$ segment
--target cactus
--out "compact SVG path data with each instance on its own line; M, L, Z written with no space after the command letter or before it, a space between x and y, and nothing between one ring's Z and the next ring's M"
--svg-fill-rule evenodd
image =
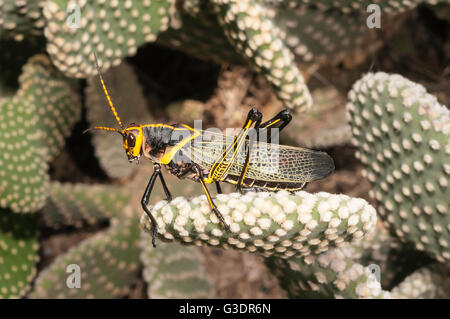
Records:
M425 268L428 282L418 290L429 295L422 294L422 297L444 297L445 288L437 284L444 277L438 274L446 270L444 265L430 264L431 259L423 253L406 246L399 245L398 241L389 235L386 230L379 225L376 230L360 240L309 259L295 258L285 260L275 257L266 258L266 264L279 279L282 287L286 289L292 298L416 298L421 296L412 289L410 285L417 287L423 282L418 282L416 273L421 273ZM378 267L378 277L374 277L374 267ZM428 266L419 270L424 265ZM431 283L432 276L434 284Z
M325 11L315 8L302 6L298 8L282 9L277 9L274 19L280 27L285 33L285 41L289 49L294 53L296 61L300 63L308 63L333 64L337 63L343 60L345 56L359 48L364 48L365 55L375 51L380 46L380 42L374 29L368 28L366 23L367 13L352 12L351 14L346 14L335 8ZM391 25L391 16L383 16L383 26L389 25L392 32L396 30Z
M413 299L424 298L428 299L439 298L449 298L449 290L450 284L448 277L444 277L445 273L442 272L442 268L440 265L435 264L421 268L406 278L396 287L392 291L392 296L397 299Z
M123 4L125 7L130 6L124 10L119 4L115 2L109 6L97 3L83 3L81 9L84 13L81 19L81 29L67 27L66 22L65 7L49 0L44 10L44 15L48 21L45 33L48 42L47 49L57 67L68 75L75 77L84 77L95 73L92 51L97 49L103 67L107 70L110 66L120 64L121 59L128 55L134 55L141 44L155 41L158 34L168 29L170 19L175 16L175 11L174 1L145 1L141 4L134 4L130 1ZM243 40L246 45L246 50L240 53L250 59L252 65L265 74L267 79L273 86L277 95L287 107L294 108L308 107L312 104L311 98L298 69L293 63L292 55L284 44L277 29L270 27L253 40L252 29L246 30L240 34L248 34L249 38ZM221 26L230 37L235 33L236 21L223 21ZM217 1L215 14L227 19L226 12L230 9L227 4L222 5ZM266 21L263 26L272 26L272 22L260 12L254 18L261 22ZM267 36L276 42L270 48L258 42ZM243 45L237 45L236 39L232 39L232 46L239 48ZM239 19L239 26L245 26L242 22L246 14ZM263 8L255 2L250 4L255 8ZM86 30L91 30L95 34L92 38ZM95 12L99 12L99 18L94 20ZM250 57L247 56L249 51L253 51ZM252 45L247 45L248 40Z
M439 261L450 260L449 246L450 240L448 201L450 194L448 186L448 178L450 174L449 110L437 102L436 98L426 92L424 88L398 75L389 75L385 73L367 74L355 84L349 95L350 101L347 106L350 123L352 127L353 142L359 149L357 155L366 168L366 175L372 185L371 195L377 201L379 214L400 239L414 243L417 250L424 250Z
M62 74L53 67L48 57L41 55L36 55L30 59L23 68L23 72L19 79L20 87L16 94L20 98L27 100L37 108L36 113L39 116L38 125L42 130L43 134L42 138L45 142L48 151L46 160L49 161L57 155L65 143L65 139L71 132L73 125L80 119L81 113L81 104L72 86L67 80L63 78Z
M48 42L47 49L57 67L68 76L81 78L95 74L93 50L98 51L104 70L119 64L124 57L134 55L139 47L145 43L157 41L177 47L204 58L235 63L246 61L270 83L275 93L287 108L298 110L308 109L313 102L302 75L294 62L328 62L342 59L346 53L358 47L364 47L366 51L379 47L378 42L374 40L375 32L366 27L366 6L360 7L357 1L341 4L324 0L315 7L306 2L284 1L276 3L259 0L231 1L227 0L195 1L184 1L177 5L174 0L154 1L147 0L140 3L112 1L111 5L98 1L89 2L73 1L66 5L78 4L83 14L80 19L80 27L70 27L67 22L66 6L55 1L48 1L44 9L44 15L47 21L45 33ZM399 1L389 1L381 4L385 11L395 13L401 11L402 5ZM324 11L316 7L338 9ZM335 37L327 37L331 32ZM410 7L416 6L415 1Z
M47 22L45 33L47 40L47 50L56 66L68 76L80 78L96 74L93 52L96 49L101 64L105 70L112 66L118 66L124 57L135 54L138 47L144 43L155 41L158 34L168 28L172 9L175 2L174 0L155 1L146 0L137 2L129 1L114 1L110 2L96 1L75 1L67 2L47 1L43 11ZM77 5L82 13L79 28L71 27L67 23L66 7L70 5Z
M209 4L195 0L183 1L182 10L177 10L174 18L182 27L170 27L165 31L160 33L157 39L157 43L181 50L199 58L213 61L217 63L221 63L225 61L236 64L241 64L245 63L244 58L237 53L227 39L221 26L217 20L216 16L209 9Z
M45 23L42 13L42 8L45 2L44 0L28 0L24 1L6 0L2 0L0 3L0 38L11 38L17 41L22 41L25 36L40 36Z
M53 263L39 274L36 280L34 289L30 295L31 298L117 298L125 296L129 291L131 284L135 282L139 272L139 243L138 218L129 217L120 219L115 218L111 222L110 228L97 234L85 240L79 245L71 249L66 253L57 257ZM68 276L66 270L69 265L79 265L80 277L80 289L72 289L67 286Z
M122 64L109 70L103 75L115 105L124 123L131 123L139 121L139 124L147 124L153 122L147 108L147 104L137 78L131 66L124 61ZM137 167L129 164L126 158L120 138L114 134L107 134L93 131L93 144L95 148L95 154L98 158L101 165L108 175L115 178L119 178L129 176ZM112 115L98 77L91 77L87 82L86 94L87 116L92 126L98 125L105 126L116 127L117 123Z
M0 121L2 125L0 133L0 148L1 152L0 163L0 175L3 179L0 183L0 207L9 206L14 212L34 212L43 207L47 193L48 179L46 162L55 156L63 145L74 124L80 118L80 106L76 97L72 93L70 87L56 70L52 69L48 58L38 55L30 59L25 66L19 80L20 87L13 97L0 101Z
M1 125L0 136L0 207L9 207L15 212L33 212L42 208L45 202L48 183L47 164L44 158L46 155L46 149L44 143L41 139L41 132L37 126L38 118L35 114L37 111L36 106L25 100L14 97L15 98L0 101L0 121Z
M148 167L141 167L127 189L114 186L79 184L73 185L54 182L50 186L50 194L46 205L42 211L42 220L45 226L57 229L63 226L73 226L77 227L111 219L109 228L87 239L64 254L59 256L52 264L40 272L36 280L35 287L31 293L31 298L117 298L126 296L129 292L130 287L138 278L141 263L139 259L140 254L145 266L151 253L146 251L145 240L139 245L140 232L136 210L142 211L137 196L132 195L137 192L139 197L148 180L150 173ZM81 274L81 289L70 289L65 285L67 278L66 267L71 264L76 264L80 266ZM197 296L213 296L205 275L201 275L198 279L188 278L185 285L195 283L203 292ZM155 281L155 286L149 286L149 292L153 291L153 295L157 295L159 291L153 290L161 278L151 278L152 267L159 267L158 264L152 263L146 271L150 285ZM162 188L155 187L152 201L163 198L164 194ZM175 248L167 252L167 258L175 258L180 249ZM187 194L198 191L195 187L180 186ZM183 287L178 292L192 297L196 297L195 292L190 292ZM157 254L162 254L160 262L164 264L165 249L160 249ZM199 263L186 261L185 265L202 267ZM198 256L196 248L191 247L190 251L194 256ZM170 287L171 283L168 279L166 287ZM177 293L175 287L171 293ZM183 247L182 252L187 250Z
M287 290L290 298L391 298L390 294L382 289L380 284L370 269L352 260L352 250L347 247L333 249L318 256L313 256L309 259L304 259L300 257L296 257L285 260L275 257L271 257L266 260L267 265L278 277L282 287Z
M139 231L136 217L127 217L129 218L113 219L111 228L89 238L56 259L51 265L40 273L36 280L34 289L30 295L31 298L119 298L128 295L130 286L137 280L140 268L139 253L144 267L144 277L148 284L148 297L153 298L198 298L213 297L214 294L202 265L199 261L200 255L198 248L192 247L185 248L176 244L167 244L156 250L152 248L147 235L141 241L141 254L138 243ZM80 266L81 278L81 289L69 289L66 285L67 276L66 267L73 264ZM129 214L132 210L129 206L126 210Z
M27 292L36 273L36 264L39 258L37 254L39 245L37 238L38 234L37 229L37 218L36 214L31 215L19 214L14 213L9 210L0 208L0 299L7 298L16 298L23 297Z
M226 248L230 247L251 252L257 252L265 256L273 255L287 258L298 255L306 257L326 251L331 247L340 247L343 243L361 238L375 226L376 216L374 209L362 199L350 198L345 195L332 195L325 193L320 193L313 195L303 192L297 192L293 196L283 191L272 195L268 193L249 193L243 196L237 193L225 195L217 195L215 202L230 227L230 232L225 231L217 218L211 210L204 195L188 201L180 196L169 203L162 201L156 204L152 209L158 224L161 239L199 245L204 244ZM141 224L145 230L150 231L151 227L150 221L147 215L143 214L141 218Z
M79 228L87 224L94 224L101 221L105 221L113 217L118 217L122 212L125 206L129 201L131 194L129 190L117 186L95 185L75 184L52 182L49 188L49 196L46 204L41 212L44 225L54 229L59 229L65 226L74 226Z
M151 299L164 298L187 298L191 299L198 298L214 298L215 294L207 275L202 262L202 256L198 247L188 247L175 243L169 244L163 243L156 249L152 248L151 239L146 233L142 233L141 240L141 260L144 266L143 276L148 285L147 294Z
M418 251L414 249L414 245L410 244L405 245L401 244L397 238L390 236L387 230L378 223L377 230L368 236L362 241L356 243L351 246L353 250L352 255L353 260L363 265L377 265L379 268L380 281L383 288L389 290L396 286L409 275L421 267L429 264L433 261L428 255L423 252Z
M268 8L257 1L245 1L239 2L224 0L214 0L212 2L219 21L225 31L225 33L231 44L243 55L248 59L252 67L264 75L274 89L277 96L287 108L303 110L309 108L312 103L312 99L301 74L295 66L292 54L284 42L283 43L282 32L272 20L269 13L267 13Z

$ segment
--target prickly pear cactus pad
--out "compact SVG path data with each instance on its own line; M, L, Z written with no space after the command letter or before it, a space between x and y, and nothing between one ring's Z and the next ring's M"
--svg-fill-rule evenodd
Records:
M225 231L217 218L210 208L205 196L196 197L189 201L181 197L174 199L169 203L162 201L153 206L153 213L158 223L160 238L169 241L176 241L198 245L205 244L215 246L245 250L251 252L257 252L265 256L273 255L287 258L298 255L306 257L312 254L318 254L326 251L331 247L338 247L347 242L361 238L367 233L374 229L376 221L376 212L365 200L356 198L351 198L345 195L333 195L326 193L311 194L301 191L292 195L283 191L274 194L249 192L245 196L238 193L217 195L215 199L216 205L230 227L230 232ZM147 214L142 214L141 223L145 230L149 231L151 225Z
M113 219L110 228L95 235L85 240L79 245L73 248L66 253L57 257L55 261L38 275L33 290L30 295L31 298L119 298L125 296L129 291L131 284L136 281L139 271L139 240L138 218ZM68 283L69 274L66 270L69 265L78 265L80 273L80 288L69 288ZM74 279L70 284L77 284Z
M48 57L44 55L36 55L31 58L23 68L23 72L19 79L20 88L17 93L18 97L25 99L32 103L36 108L36 113L39 117L38 124L42 129L43 135L42 139L44 140L48 149L47 160L51 160L58 153L65 143L65 138L69 136L74 125L80 118L81 112L81 103L69 83L58 70L53 67Z
M352 250L347 246L345 247L333 249L318 256L311 256L305 259L297 257L286 260L275 257L271 257L266 260L268 267L276 274L280 281L282 286L287 290L291 298L391 298L390 294L382 290L381 285L369 268L363 266L352 260Z
M198 247L187 247L178 243L160 243L159 249L154 249L151 242L151 238L146 233L142 233L141 240L141 245L142 249L141 256L141 260L144 266L143 275L148 286L147 293L148 297L153 299L162 298L180 298L184 299L205 298L214 298L215 294L214 290L209 280L202 261L202 256Z
M352 260L366 266L374 264L379 267L380 275L379 279L383 288L389 290L396 286L409 275L421 267L429 264L434 261L426 253L416 250L413 244L409 243L405 244L401 243L396 237L391 236L383 225L379 222L375 231L371 234L360 241L351 245L352 253Z
M448 278L444 277L439 266L435 264L428 267L421 268L406 278L396 287L392 291L392 296L397 299L414 299L423 298L427 299L438 298L449 298L449 290L446 291L446 287L448 288L450 283Z
M49 188L49 196L46 204L41 212L43 222L46 227L50 227L54 229L58 229L64 226L70 226L81 227L87 224L93 224L116 217L122 213L126 205L130 200L131 192L127 189L122 187L107 185L98 185L76 184L52 182Z
M302 110L309 108L312 104L312 99L308 89L305 84L304 79L297 67L295 67L294 56L283 40L282 35L282 30L278 27L267 13L269 8L259 1L248 0L244 1L214 0L213 3L218 19L225 31L226 36L239 52L244 55L255 69L265 75L278 97L288 108Z
M25 296L36 273L36 264L39 258L37 253L39 245L37 238L37 214L30 215L18 214L14 213L9 210L0 208L0 299L7 298L19 298Z
M417 249L427 252L439 261L450 260L450 220L449 205L450 191L448 186L450 174L450 111L442 105L420 85L410 81L399 75L391 75L384 73L366 75L354 85L349 94L349 102L347 106L349 121L352 127L353 142L358 148L357 156L365 166L365 173L372 186L371 196L377 200L379 214L401 240L413 242Z
M89 1L81 0L61 1L51 0L46 2L43 13L47 21L45 32L47 40L47 50L56 66L68 76L80 78L96 74L95 64L93 55L94 49L97 53L101 64L106 69L113 65L118 65L126 56L134 55L141 44L155 41L159 32L165 31L169 27L171 7L175 4L175 0L157 1L153 0L133 1L129 0L121 1L117 0L109 1ZM76 16L71 16L66 13L68 7L78 7L81 13L79 17L79 25L77 25Z
M363 47L367 53L372 52L380 45L377 39L375 30L368 28L366 23L367 15L360 13L347 14L337 9L324 11L314 7L300 6L301 7L285 9L277 8L274 18L277 24L284 32L284 41L289 49L293 52L296 61L300 63L315 63L332 64L342 60L350 51ZM382 22L388 24L388 17L382 17L386 20Z
M178 10L175 19L181 24L181 28L172 27L161 33L157 39L157 43L174 48L180 49L192 55L202 59L209 60L219 63L226 61L230 63L241 64L245 64L245 59L237 53L227 39L222 28L214 14L208 10L208 5L199 5L195 4L192 8L187 6L197 1L183 1L183 10Z
M13 39L16 41L23 41L25 36L33 35L37 36L42 34L42 30L45 24L45 20L42 13L42 8L46 0L26 0L22 1L12 0L2 0L0 3L0 38L4 38L8 37Z
M0 207L4 208L9 207L12 211L24 213L29 212L34 212L42 208L45 203L47 191L48 181L46 157L46 148L41 138L42 133L37 124L36 107L28 101L14 96L12 99L6 99L0 102Z

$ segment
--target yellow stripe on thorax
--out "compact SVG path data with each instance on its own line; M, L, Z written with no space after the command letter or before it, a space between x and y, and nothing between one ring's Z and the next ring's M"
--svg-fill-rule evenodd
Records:
M183 124L184 128L177 128L171 127L175 130L187 130L192 131L195 133L190 136L177 143L177 144L170 149L170 151L164 154L159 161L162 164L168 164L179 150L187 144L187 143L200 135L200 132L188 126ZM166 126L163 124L159 124L164 126Z

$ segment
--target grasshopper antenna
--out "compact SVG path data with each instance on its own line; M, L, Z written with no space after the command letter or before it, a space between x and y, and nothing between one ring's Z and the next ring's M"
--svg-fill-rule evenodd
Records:
M103 89L103 90L108 101L108 103L118 123L122 130L124 130L124 127L113 104L106 87L105 84L98 61L97 55L95 51L94 52L95 62L98 73Z

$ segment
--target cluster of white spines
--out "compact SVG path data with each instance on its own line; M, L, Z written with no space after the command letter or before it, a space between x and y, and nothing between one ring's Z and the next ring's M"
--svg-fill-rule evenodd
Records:
M428 251L441 261L450 259L450 255L448 251L450 230L448 203L449 192L448 181L450 174L450 111L444 106L440 105L435 97L427 93L424 87L410 81L399 75L392 75L381 73L369 74L356 83L349 94L349 102L347 106L349 122L352 126L353 142L358 148L357 156L365 166L364 174L372 184L371 196L379 203L378 211L385 221L394 228L395 232L400 238L415 242L417 249Z
M239 1L215 0L214 2L219 21L223 27L227 36L237 49L240 52L247 58L252 66L258 71L266 74L266 78L275 89L276 94L288 108L303 110L311 107L312 103L312 99L303 77L297 67L295 66L294 57L292 53L283 41L282 32L274 22L271 12L262 4L252 0Z
M47 39L47 50L56 66L67 75L78 77L83 77L96 74L93 50L97 52L101 65L105 70L112 66L117 66L127 56L136 54L138 46L146 42L154 42L160 32L164 31L169 27L171 6L175 2L171 0L160 1L148 0L134 2L130 0L122 1L115 0L111 1L105 1L101 0L89 2L85 0L71 0L68 4L61 5L49 0L44 8L44 15L48 22L44 32ZM81 15L79 28L71 27L66 23L66 8L72 4L76 4L83 14Z
M332 195L327 193L309 194L305 192L298 192L292 195L284 191L275 194L265 193L248 193L243 196L237 193L218 195L215 199L216 205L230 227L230 232L226 232L215 215L211 210L205 196L196 197L189 201L182 197L176 198L169 203L165 201L158 202L153 208L153 212L157 220L161 237L170 241L174 240L199 245L206 244L214 246L231 247L260 253L266 256L276 255L285 258L300 255L305 257L326 251L329 247L340 246L346 242L359 239L374 229L376 221L376 212L365 200L353 198L344 195ZM145 229L149 229L150 225L147 215L143 213L141 221Z

